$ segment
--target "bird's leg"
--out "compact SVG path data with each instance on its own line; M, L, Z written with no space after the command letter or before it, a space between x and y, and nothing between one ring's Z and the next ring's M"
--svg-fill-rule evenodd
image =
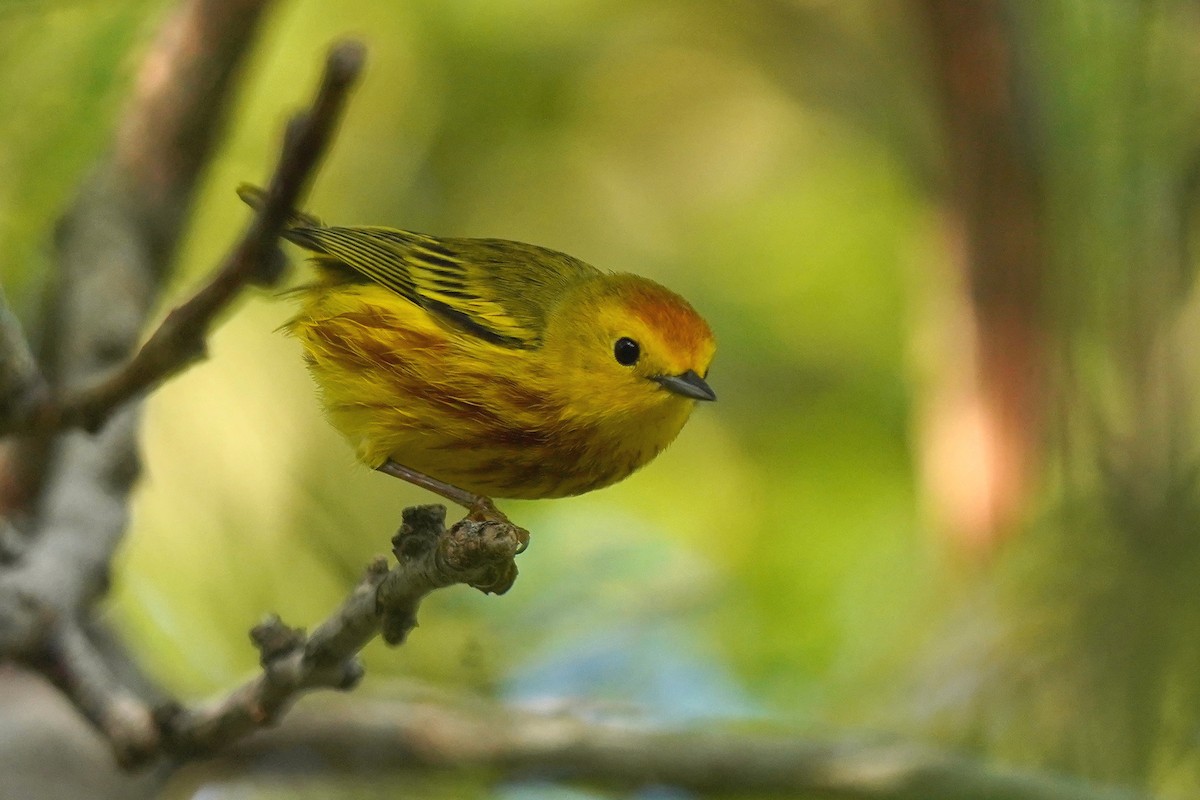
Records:
M430 491L467 509L472 518L481 519L508 520L496 507L489 497L472 493L388 459L376 469L381 472L400 479Z
M395 477L432 492L467 509L469 519L479 522L497 522L516 530L520 546L516 554L523 553L528 544L529 536L528 531L510 522L504 513L500 511L489 497L470 492L388 459L376 469L381 472Z

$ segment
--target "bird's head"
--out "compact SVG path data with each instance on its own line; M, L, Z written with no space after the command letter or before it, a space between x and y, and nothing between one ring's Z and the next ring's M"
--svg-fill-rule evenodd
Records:
M608 274L591 279L570 292L556 309L549 324L544 345L574 406L590 416L628 415L658 411L685 419L696 401L713 401L717 397L705 380L716 346L709 325L681 296L650 280L629 274Z

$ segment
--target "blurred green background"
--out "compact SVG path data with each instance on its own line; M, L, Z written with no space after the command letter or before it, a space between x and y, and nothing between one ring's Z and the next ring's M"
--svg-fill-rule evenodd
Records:
M249 64L227 139L204 182L167 306L214 266L248 217L232 189L267 176L287 114L310 97L323 55L333 37L359 35L370 47L369 69L306 205L329 223L394 225L442 235L506 237L558 248L604 268L641 272L681 292L711 321L719 346L710 380L721 400L699 411L666 454L620 486L575 499L503 504L534 536L515 588L500 600L457 587L426 602L420 628L402 650L368 649L366 693L397 676L529 702L575 698L672 722L759 720L818 730L851 726L971 746L1002 760L1179 792L1200 792L1200 669L1195 435L1190 173L1198 146L1200 9L1188 1L1012 3L1006 19L1024 71L1017 95L1045 186L1046 267L1039 277L1049 362L1041 459L1007 524L964 535L945 506L972 460L931 469L948 386L972 367L968 296L958 269L941 113L924 20L908 2L654 0L293 1L278 5ZM118 562L111 614L163 682L188 698L216 692L256 668L244 631L268 610L310 626L333 606L372 555L385 551L404 506L430 498L361 467L322 418L295 343L275 330L292 312L287 299L260 292L243 301L213 335L209 360L168 384L149 401L135 523ZM32 320L48 273L51 223L103 147L164 2L0 3L0 276L20 313Z

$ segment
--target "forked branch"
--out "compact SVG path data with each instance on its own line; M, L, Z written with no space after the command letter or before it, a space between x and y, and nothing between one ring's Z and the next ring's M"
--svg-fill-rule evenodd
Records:
M282 257L275 248L286 215L302 198L338 126L345 103L362 70L366 52L360 43L349 39L335 45L328 56L320 89L310 109L293 117L287 126L282 152L263 201L253 221L209 279L189 299L171 311L129 361L93 385L58 396L44 395L39 402L19 405L7 419L0 414L0 435L31 428L40 430L79 427L95 432L114 410L204 356L206 336L214 320L248 283L275 284L281 273Z
M514 557L524 549L529 534L507 522L464 520L445 530L445 507L436 505L405 508L403 525L392 541L397 563L390 570L382 557L371 564L357 587L311 635L285 625L275 616L253 629L251 636L260 653L261 673L221 699L199 709L165 708L157 715L163 730L163 751L175 755L193 755L213 752L264 726L274 724L300 695L315 688L348 689L356 685L364 673L356 654L380 633L390 646L401 645L416 624L418 608L424 597L436 589L462 583L486 592L502 593L510 587L517 573Z

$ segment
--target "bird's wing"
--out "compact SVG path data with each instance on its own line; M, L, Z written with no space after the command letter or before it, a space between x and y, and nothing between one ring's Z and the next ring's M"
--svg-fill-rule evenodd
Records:
M318 258L345 265L357 273L389 289L455 325L498 344L516 347L535 347L540 343L549 310L564 290L581 277L598 273L595 269L565 254L522 243L488 239L442 239L395 229L360 227L295 227L283 234L290 240L318 254Z

